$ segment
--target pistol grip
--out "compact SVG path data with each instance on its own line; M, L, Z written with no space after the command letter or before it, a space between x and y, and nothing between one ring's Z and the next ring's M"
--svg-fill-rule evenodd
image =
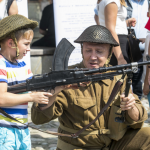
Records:
M47 104L38 104L39 107L43 107L47 106Z

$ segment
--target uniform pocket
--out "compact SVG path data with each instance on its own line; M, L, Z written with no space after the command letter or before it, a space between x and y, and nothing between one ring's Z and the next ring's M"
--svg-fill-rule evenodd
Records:
M83 109L87 109L96 105L96 99L94 98L75 98L74 103L75 105L82 108Z
M127 125L124 123L120 123L115 121L115 118L118 117L123 117L118 113L122 111L120 110L121 108L115 105L112 105L110 109L110 115L108 121L108 129L110 129L110 135L108 135L110 138L118 141L121 137L122 138L125 133L127 129Z
M91 97L92 98L78 97L76 98L74 98L74 109L75 114L74 116L76 121L78 121L74 124L78 125L81 124L79 125L84 126L88 124L89 122L90 121L94 119L94 118L92 117L97 115L96 103L96 99Z

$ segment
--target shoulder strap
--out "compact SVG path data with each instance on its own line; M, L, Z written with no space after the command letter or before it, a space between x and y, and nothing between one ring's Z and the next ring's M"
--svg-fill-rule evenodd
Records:
M71 135L59 133L57 133L49 131L45 131L34 127L29 125L25 125L27 126L33 129L35 129L42 132L54 135L59 136L71 137ZM14 118L8 114L3 110L0 108L0 113L1 113L7 117L11 119L24 125L26 124L23 123Z
M104 112L109 106L115 97L117 93L118 93L121 88L123 84L122 82L118 81L117 81L112 91L108 101L107 103L102 109L94 120L89 123L89 124L78 131L77 133L73 134L72 135L73 138L77 138L81 133L92 125Z
M122 82L118 81L117 81L114 87L107 103L102 109L95 119L89 123L89 124L78 131L77 133L69 135L70 134L55 133L57 132L46 131L39 129L29 125L27 126L33 129L35 129L42 132L58 136L62 136L76 138L84 131L92 125L104 112L109 106L115 97L117 93L118 93L121 88L121 87L123 84ZM8 114L0 108L0 113L1 113L7 117L20 123L24 125L25 125L25 124L19 121Z

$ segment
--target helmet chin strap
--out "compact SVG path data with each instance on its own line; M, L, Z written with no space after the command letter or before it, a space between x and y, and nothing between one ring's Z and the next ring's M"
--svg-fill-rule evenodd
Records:
M15 47L10 47L12 48L16 48L16 57L20 56L19 55L19 48L18 47L16 38L14 33L13 33L10 35L12 39L13 40L15 45L17 46Z
M109 65L112 54L112 50L113 46L111 45L109 52L110 50L110 52L108 57L104 65L104 67L108 67L108 65Z

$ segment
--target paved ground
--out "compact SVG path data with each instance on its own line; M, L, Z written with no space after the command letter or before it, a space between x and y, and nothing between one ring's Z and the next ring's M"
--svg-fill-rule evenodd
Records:
M32 150L54 150L56 149L57 141L57 136L55 136L44 133L41 132L30 128L31 134ZM57 129L59 125L57 118L56 120L50 122L45 124L36 126L36 127L44 130L48 130L57 132ZM142 102L145 108L147 109L148 113L149 115L150 113L149 108L149 104L145 96L144 98L143 96L142 101ZM29 103L29 107L28 109L29 115L29 119L28 117L29 123L30 125L34 125L35 124L31 123L30 112L31 114L31 107L32 103ZM144 126L150 126L150 114L148 119L148 120L145 121Z
M56 149L57 141L57 136L54 136L49 134L43 133L39 131L29 128L31 133L31 134L32 150L54 150ZM52 131L57 132L57 127L58 129L59 123L57 119L55 120L54 120L48 123L41 125L36 125L37 128L44 130L48 130ZM31 109L32 103L29 103L28 111L29 115L28 120L30 125L36 126L32 123L31 122Z

